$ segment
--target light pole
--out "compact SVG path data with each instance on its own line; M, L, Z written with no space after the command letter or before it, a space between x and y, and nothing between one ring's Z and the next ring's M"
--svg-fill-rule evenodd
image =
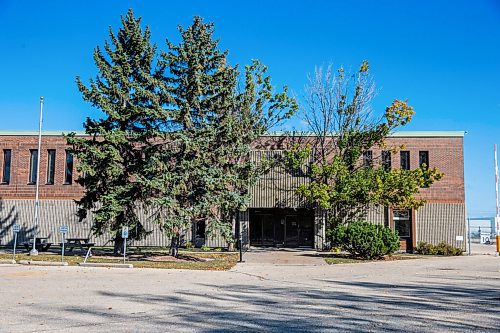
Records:
M496 256L500 256L500 211L499 198L499 194L498 190L499 186L498 182L499 182L498 168L497 155L497 146L495 143L494 148L495 180L495 195L496 213L495 217L496 231Z
M36 248L36 241L38 229L39 215L39 182L40 168L41 146L42 129L43 109L43 104L44 98L40 96L40 112L39 127L38 146L37 157L36 180L36 191L35 200L34 223L33 246L31 252L30 250L30 255L38 255L38 252Z

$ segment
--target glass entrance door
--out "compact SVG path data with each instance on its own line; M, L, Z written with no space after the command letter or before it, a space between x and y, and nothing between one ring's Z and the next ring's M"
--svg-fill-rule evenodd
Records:
M286 217L286 221L285 234L286 232L285 246L290 247L298 247L299 245L299 226L298 219L296 215L287 215Z
M406 251L412 250L413 239L412 230L412 218L411 210L404 209L404 210L399 209L395 209L393 212L393 230L397 232L399 237L400 243L400 249L403 250L408 250Z
M310 210L274 209L256 209L250 211L249 227L250 245L254 246L301 247L314 247L314 213Z

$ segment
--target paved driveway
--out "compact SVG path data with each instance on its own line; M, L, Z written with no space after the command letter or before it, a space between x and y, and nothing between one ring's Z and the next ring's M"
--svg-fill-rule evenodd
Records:
M267 248L252 248L243 254L245 263L260 265L266 265L270 264L275 266L286 265L295 265L300 266L304 265L311 266L323 266L327 265L324 259L318 255L317 251L310 249Z
M344 332L348 331L391 332L498 332L500 328L500 258L489 256L473 256L456 258L424 259L389 262L327 266L317 265L280 265L246 262L227 272L140 269L110 269L67 267L60 268L48 267L0 266L0 332L206 332L229 332L242 331L265 332Z

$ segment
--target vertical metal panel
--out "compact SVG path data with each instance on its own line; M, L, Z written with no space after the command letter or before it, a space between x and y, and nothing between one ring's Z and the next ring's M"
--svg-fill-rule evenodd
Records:
M40 203L40 220L38 232L38 237L48 237L48 242L57 243L61 242L59 231L59 226L67 224L69 228L68 237L90 238L92 242L99 246L112 246L114 235L108 232L100 236L94 236L91 229L93 217L91 212L85 220L79 222L76 213L78 208L75 202L71 200L42 200ZM33 237L33 224L34 200L0 200L0 245L10 245L13 240L12 226L16 223L21 224L21 231L18 235L18 242L24 242ZM143 240L130 240L130 246L151 246L166 247L170 246L171 240L160 227L151 221L150 215L144 208L138 207L137 212L139 219L149 233ZM207 238L206 245L210 247L227 247L227 243L219 233ZM184 244L192 239L192 230L189 229L181 233L181 244Z
M461 203L428 203L416 211L416 236L417 241L423 241L436 244L442 241L465 250L466 245L465 241L457 241L455 236L464 236L464 240L466 239L466 225L465 204Z
M368 210L364 218L367 222L374 223L372 224L386 225L386 216L385 207L381 206L371 206Z
M249 209L245 210L247 211L243 211L239 212L239 216L242 230L241 229L242 235L242 244L246 249L249 245Z
M301 198L295 191L300 184L309 184L310 180L308 174L309 170L308 166L298 170L289 171L279 165L274 167L265 175L250 189L251 199L250 208L303 208L309 206L306 201ZM272 160L283 157L284 151L280 150L271 150L269 151L253 151L250 153L251 159L254 163L259 163L264 159ZM309 158L308 165L312 162L312 157Z
M314 244L315 248L319 250L323 250L325 248L326 242L326 238L325 234L326 230L326 212L322 209L318 207L316 207L314 211L314 223L315 237Z

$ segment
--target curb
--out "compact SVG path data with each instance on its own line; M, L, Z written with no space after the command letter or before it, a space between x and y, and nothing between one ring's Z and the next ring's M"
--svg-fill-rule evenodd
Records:
M78 265L81 267L97 267L116 268L133 268L133 265L131 264L123 264L105 263L79 263Z
M45 266L68 266L68 263L66 262L59 262L41 261L35 261L21 260L19 263L22 265L26 265Z
M14 260L0 260L0 264L16 264L16 261Z

